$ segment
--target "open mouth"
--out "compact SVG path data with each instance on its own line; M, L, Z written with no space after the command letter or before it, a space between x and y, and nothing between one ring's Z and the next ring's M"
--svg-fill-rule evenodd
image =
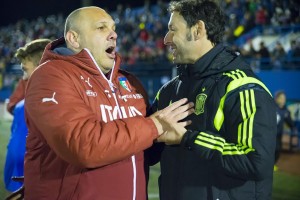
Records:
M115 48L114 46L111 46L109 47L105 50L108 56L109 57L113 59L114 59L116 55Z
M174 47L170 47L170 52L171 52L173 56L176 56L176 48Z
M170 46L169 48L170 52L174 52L176 49L176 47L174 46Z

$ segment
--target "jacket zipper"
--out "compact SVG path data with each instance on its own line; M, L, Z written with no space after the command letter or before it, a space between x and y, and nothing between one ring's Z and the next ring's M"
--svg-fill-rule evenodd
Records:
M135 156L134 155L132 156L131 157L133 169L133 200L137 199L136 198L136 167Z
M131 158L133 170L133 200L136 200L136 167L135 156L133 155L132 154ZM120 110L120 107L118 101L116 97L116 95L114 87L115 87L111 80L112 79L108 80L108 82L110 86L112 93L118 109L118 113L120 117L121 115L123 119L123 117L122 114ZM112 76L112 73L111 74Z
M107 78L100 69L100 68L96 62L94 58L88 49L85 48L85 49L90 56L97 68L100 73L104 79L105 80L108 82L110 88L116 104L119 116L122 116L123 119L123 116L120 110L120 108L116 95L114 87L115 89L115 87L111 80L112 80L113 73L115 65L115 60L114 62L112 70L112 74L111 72L109 80ZM133 170L133 200L136 200L136 166L135 155L132 155L131 158Z

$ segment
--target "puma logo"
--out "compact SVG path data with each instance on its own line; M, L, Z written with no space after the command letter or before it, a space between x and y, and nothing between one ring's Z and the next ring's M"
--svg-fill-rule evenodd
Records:
M42 100L43 104L45 102L47 102L51 101L57 104L59 103L55 100L54 96L55 97L56 92L54 92L52 98L43 98Z
M87 80L85 80L83 76L79 77L86 82L92 89L94 87L90 84L90 80L89 76Z

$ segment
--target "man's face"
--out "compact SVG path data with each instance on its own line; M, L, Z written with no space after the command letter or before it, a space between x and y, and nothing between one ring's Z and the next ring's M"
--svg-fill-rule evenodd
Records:
M80 29L79 34L79 44L81 49L85 48L89 49L89 50L95 59L100 68L105 73L109 72L113 66L114 60L116 56L116 43L117 35L115 31L115 24L113 20L110 15L109 15L103 10L95 8L87 10L82 13L82 17L79 26Z
M23 79L25 80L29 79L29 78L33 72L36 66L34 64L30 59L26 58L27 59L22 60L21 65L21 69L22 69L24 73L23 75Z
M194 47L193 49L193 44L195 43L191 30L191 28L188 28L187 24L183 17L177 12L173 12L171 15L168 25L168 29L169 29L164 39L164 41L165 45L169 46L173 56L173 62L177 64L184 64L195 63L195 59L191 56L196 53Z
M277 105L281 108L283 108L285 106L286 102L286 98L285 94L281 94L276 98L275 102L276 100Z

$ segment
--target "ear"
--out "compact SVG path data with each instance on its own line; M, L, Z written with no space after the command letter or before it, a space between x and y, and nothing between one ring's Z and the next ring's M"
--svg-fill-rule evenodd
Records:
M194 25L195 29L194 32L194 36L195 40L197 40L201 38L206 35L205 23L201 20L197 20L199 21Z
M77 32L70 30L66 33L65 39L71 47L75 49L79 48L80 45L79 44L78 37L79 39L78 35L79 36Z

